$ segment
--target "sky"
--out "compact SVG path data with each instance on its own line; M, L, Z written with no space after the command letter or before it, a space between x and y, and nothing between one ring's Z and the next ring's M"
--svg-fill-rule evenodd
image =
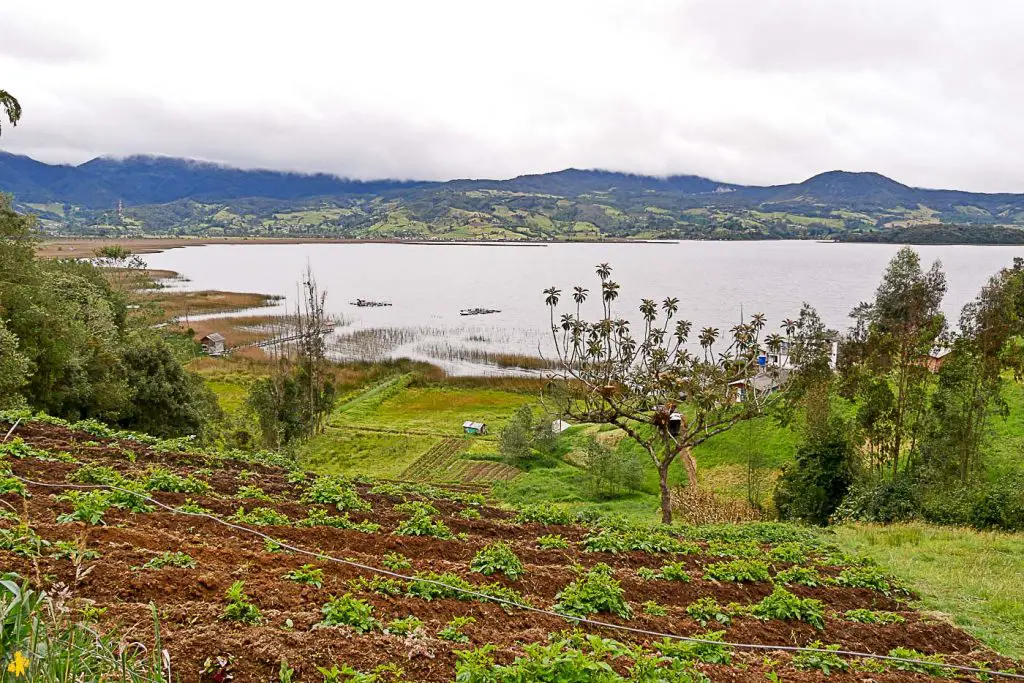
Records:
M163 1L4 0L0 5L0 86L20 99L25 114L16 129L3 125L0 148L49 162L78 163L100 155L160 154L209 160L242 167L327 172L354 178L503 178L568 168L597 168L657 175L697 174L728 182L763 184L792 183L826 170L877 171L913 186L1024 193L1024 3L1014 0L515 0Z

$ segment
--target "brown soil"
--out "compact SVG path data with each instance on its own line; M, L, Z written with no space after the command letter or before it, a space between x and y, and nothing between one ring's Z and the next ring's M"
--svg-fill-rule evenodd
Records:
M103 620L143 640L151 636L150 602L159 608L161 631L176 671L183 681L198 680L202 661L221 654L236 657L236 682L275 680L280 659L285 656L301 681L321 681L315 667L346 664L365 670L390 661L402 666L408 681L452 681L457 646L433 635L455 615L473 616L477 621L465 629L472 646L495 643L501 661L508 661L527 642L537 642L571 626L562 618L474 602L388 597L364 590L354 592L374 606L374 616L383 622L414 615L426 623L426 637L412 640L381 633L361 635L346 627L316 628L323 602L351 590L348 581L369 573L350 566L289 553L267 553L263 540L209 520L163 511L141 514L109 510L102 526L56 522L57 515L71 510L71 504L55 501L53 488L30 487L31 498L1 495L45 540L80 540L103 555L77 568L68 560L46 556L28 560L0 550L0 566L46 585L63 582L77 598L108 608ZM385 553L399 552L411 559L414 571L455 572L474 584L498 582L517 589L535 605L550 609L559 591L574 578L573 565L611 564L636 614L630 621L602 614L594 618L664 633L695 635L707 631L689 617L684 608L700 597L711 596L722 602L754 603L771 592L770 583L722 583L701 578L701 566L720 558L629 553L585 553L578 550L537 550L537 535L557 532L574 541L585 536L587 529L514 523L509 511L484 506L480 520L461 519L462 505L432 500L453 532L468 534L465 541L391 535L404 516L392 508L402 500L368 493L369 486L358 485L361 496L373 505L372 511L351 513L352 520L377 522L382 529L372 534L330 528L258 527L262 531L299 547L378 567ZM805 645L817 640L855 650L884 654L897 646L946 655L947 661L970 665L983 660L1002 667L1012 666L955 626L921 616L898 598L869 590L834 587L792 588L796 594L824 601L828 617L823 631L801 622L739 618L724 630L727 641L779 645ZM284 471L234 461L213 465L200 456L158 452L136 442L105 439L33 422L19 426L14 434L36 448L72 454L78 461L108 465L127 475L138 475L157 464L187 475L200 468L214 491L204 496L158 493L152 496L171 506L191 499L221 515L230 515L242 505L271 507L295 520L304 517L310 506L297 502L302 486L287 483ZM468 572L469 562L481 547L498 539L509 541L526 566L526 574L515 582ZM699 665L713 681L766 681L765 652L739 652L730 666ZM262 611L266 622L254 627L221 620L225 591L236 579L245 581L245 591ZM31 480L63 485L78 464L29 458L9 462L14 473ZM840 613L855 608L898 610L907 623L881 627L844 621ZM637 567L657 567L674 560L684 561L695 579L690 583L638 579ZM134 570L162 551L185 551L197 561L196 569ZM926 681L923 675L892 671L884 674L833 673L829 681ZM325 581L320 589L285 580L283 574L312 561L324 570ZM787 654L769 653L783 681L823 680L822 672L794 670ZM240 485L258 485L275 499L271 502L237 499ZM646 616L639 605L650 599L668 607L667 617ZM607 630L600 635L642 643L645 637Z

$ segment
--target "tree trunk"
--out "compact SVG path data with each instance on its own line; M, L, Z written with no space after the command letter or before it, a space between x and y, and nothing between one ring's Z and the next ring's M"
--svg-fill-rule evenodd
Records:
M659 473L661 501L662 523L668 525L672 524L672 514L671 495L669 485L669 469L670 461L659 466Z
M696 462L689 448L685 448L681 453L682 458L687 472L688 484L691 487L697 487L699 483L697 473L697 467Z

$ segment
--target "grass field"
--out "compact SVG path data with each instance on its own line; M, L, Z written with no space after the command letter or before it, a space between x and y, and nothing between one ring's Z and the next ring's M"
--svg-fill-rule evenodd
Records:
M887 570L907 581L920 596L919 608L948 614L956 623L1007 656L1024 657L1024 534L1006 534L912 524L887 526L847 526L834 529L836 538L846 549L873 557Z
M300 465L312 471L353 476L358 474L387 479L398 478L418 457L440 441L439 437L366 431L333 427L328 427L326 431L303 444L297 454Z

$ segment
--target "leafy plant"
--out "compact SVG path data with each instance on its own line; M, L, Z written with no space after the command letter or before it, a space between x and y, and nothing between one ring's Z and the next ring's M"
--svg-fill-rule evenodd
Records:
M369 502L362 499L351 482L343 477L331 475L323 475L315 478L302 495L301 501L307 503L333 504L341 511L369 511L372 507Z
M318 588L322 588L324 579L323 570L312 564L305 564L298 568L290 571L284 575L285 579Z
M820 586L826 583L825 579L812 567L795 566L788 569L778 572L775 577L775 582L780 584L791 585L793 584L814 587Z
M821 601L809 598L801 598L791 593L780 586L776 586L772 594L766 597L751 609L751 615L765 619L797 620L807 622L820 629L824 629L824 613Z
M253 485L246 485L238 488L235 495L236 498L249 499L264 501L271 501L272 497L265 492L261 487Z
M119 485L124 481L124 477L117 471L110 467L89 463L83 465L73 472L68 475L67 479L72 482L95 485Z
M104 523L104 516L107 510L113 506L110 493L106 491L96 490L85 492L77 490L72 490L56 496L56 500L63 502L70 502L73 507L71 512L61 514L57 518L57 523L70 523L79 521L92 525Z
M0 472L0 494L13 493L23 497L27 496L27 490L24 484L13 476L4 476L2 472Z
M463 633L462 629L467 626L476 622L475 618L468 616L456 616L437 632L437 636L441 639L456 643L465 643L469 642L469 637Z
M803 670L819 670L827 676L833 671L845 671L849 669L849 663L833 652L840 649L840 645L824 645L819 639L808 644L806 647L821 650L825 650L829 652L810 652L804 651L794 654L792 662L794 667Z
M308 510L306 518L295 523L296 527L327 527L359 531L363 533L374 533L379 530L380 525L369 521L357 522L351 520L347 512L340 515L331 515L323 508L314 507Z
M693 638L711 642L701 642L683 641L666 638L654 644L655 648L667 657L688 661L698 661L710 664L729 664L731 660L731 653L728 647L720 643L726 631L715 631L697 635Z
M538 537L536 542L539 549L568 549L570 546L569 541L562 536L557 534L546 534Z
M388 623L385 629L386 632L400 636L405 636L415 632L423 627L424 622L416 617L411 615L402 619L396 619Z
M208 483L193 476L184 477L164 468L158 467L151 469L143 487L149 491L159 491L175 493L204 494L208 493L211 487Z
M625 600L624 592L619 581L614 579L611 568L603 563L598 563L582 577L575 580L558 593L554 609L563 614L580 617L584 617L597 613L610 613L625 619L632 618L632 609Z
M238 522L258 526L283 526L288 525L292 522L287 516L271 508L263 507L256 507L247 512L243 505L238 510L231 520Z
M878 568L871 566L856 566L843 569L836 578L836 583L842 586L873 589L880 592L887 593L891 590L892 586L889 580Z
M479 520L482 516L479 510L475 508L471 507L466 507L458 513L461 518L468 520Z
M354 591L367 591L393 597L402 595L406 592L407 586L407 582L392 578L377 575L371 578L360 576L348 581L349 587Z
M470 564L470 570L488 576L500 571L513 582L525 573L525 569L521 561L507 542L499 541L486 546L475 555Z
M433 517L424 508L417 508L408 519L404 520L397 525L393 533L396 535L433 537L445 540L453 539L454 535L444 522Z
M713 621L724 625L729 625L732 620L732 614L728 608L719 604L713 597L703 597L687 606L686 611L689 616L699 623L703 628Z
M412 563L408 557L396 552L386 553L382 559L383 566L393 571L399 571L409 569L412 567Z
M212 510L199 504L191 498L187 498L184 504L178 506L176 509L181 512L195 514L205 514L210 515L214 514Z
M231 585L224 595L227 602L221 618L230 621L235 621L250 625L256 625L262 622L262 614L259 608L251 602L249 598L244 592L244 581L238 580Z
M769 568L764 562L748 560L733 560L735 561L724 562L707 565L704 569L704 578L722 581L741 582L750 582L765 581L770 578Z
M652 600L649 600L642 603L642 609L644 613L652 616L656 616L660 617L667 616L668 613L666 607Z
M773 546L767 553L769 559L774 562L797 564L804 564L807 559L807 554L804 544L797 542L788 542Z
M548 503L542 503L522 507L514 518L514 522L520 524L533 522L548 525L568 525L574 522L574 515L569 509Z
M647 567L639 567L635 572L638 578L645 580L656 580L662 577L657 570Z
M333 599L323 605L321 611L323 617L318 627L348 626L361 633L366 633L378 628L379 623L373 616L373 606L355 597L351 593L347 593L342 596Z
M903 659L918 660L914 662L898 661L888 661L891 667L899 670L924 674L936 677L949 677L953 674L951 670L940 665L944 663L944 658L941 654L926 655L914 649L899 647L889 651L887 656Z
M687 583L691 582L692 578L687 571L684 563L677 562L667 564L662 566L659 571L660 577L665 580L676 581Z
M0 550L6 550L23 557L30 558L41 556L43 550L50 546L50 542L38 536L32 528L25 524L8 529L0 529Z
M166 551L153 558L140 567L143 569L161 569L165 567L170 567L192 569L197 566L196 560L189 555L183 552L176 552Z
M870 624L890 624L903 623L906 621L904 617L894 612L882 611L877 611L865 609L855 609L844 612L844 618L848 621Z

